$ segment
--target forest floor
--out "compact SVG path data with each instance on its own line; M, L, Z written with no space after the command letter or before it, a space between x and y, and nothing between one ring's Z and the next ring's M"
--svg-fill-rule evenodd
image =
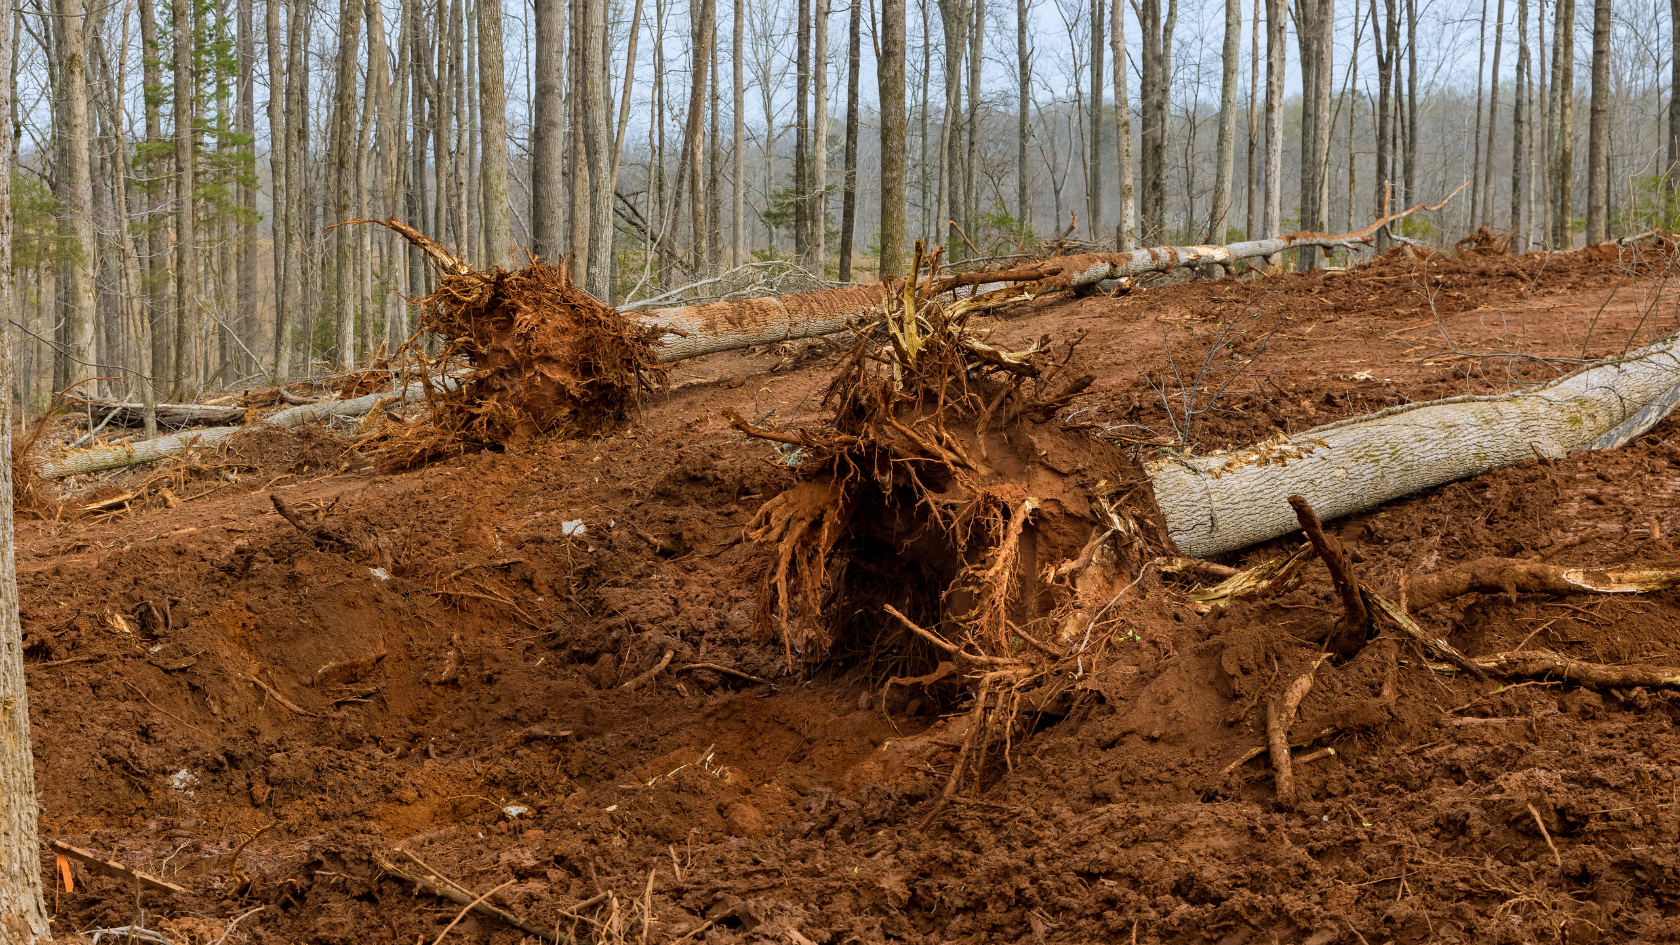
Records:
M1335 756L1298 768L1300 806L1279 808L1264 757L1224 772L1265 737L1259 695L1283 667L1308 666L1341 610L1321 564L1286 596L1201 614L1179 593L1132 608L1117 658L1078 679L1070 708L1034 718L972 792L929 817L951 771L962 694L883 684L921 670L885 648L790 671L782 645L751 632L768 553L743 534L757 509L790 481L770 445L732 430L724 409L769 426L815 422L839 347L819 340L685 362L630 429L602 438L467 455L404 473L381 472L322 429L255 434L214 455L82 481L63 509L18 523L17 556L43 840L63 840L182 887L181 894L142 888L71 862L72 892L42 847L53 926L61 933L143 924L177 945L433 942L462 908L396 875L432 872L563 938L644 942L1398 942L1651 941L1680 939L1680 704L1675 692L1487 682L1435 672L1404 652L1394 705L1368 712L1383 675L1370 659L1320 669L1296 733L1336 726ZM1572 369L1569 360L1614 354L1677 328L1671 259L1580 253L1420 259L1391 255L1352 270L1175 284L1119 298L1045 299L986 320L1004 345L1085 333L1074 363L1100 380L1063 418L1131 450L1237 445L1414 400L1506 390ZM1680 561L1680 423L1671 419L1625 448L1496 470L1329 524L1365 575L1379 583L1488 555L1588 564ZM1680 665L1680 592L1592 597L1473 595L1418 616L1470 655L1540 646L1594 662ZM472 913L447 933L448 942L538 942L497 919ZM275 514L271 493L338 537L304 533ZM1296 547L1294 535L1225 559L1244 567ZM138 495L108 515L80 507L125 490ZM669 650L674 658L649 684L624 689Z

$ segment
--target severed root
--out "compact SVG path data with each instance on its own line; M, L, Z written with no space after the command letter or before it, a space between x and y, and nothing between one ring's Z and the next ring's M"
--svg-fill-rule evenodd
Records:
M1638 593L1680 587L1680 570L1612 567L1596 568L1568 568L1515 559L1483 558L1432 574L1412 579L1406 586L1407 603L1412 610L1419 610L1473 592L1517 594L1522 593L1566 594L1583 593Z
M1321 656L1308 671L1291 682L1280 699L1267 698L1267 741L1273 764L1275 786L1279 805L1291 809L1295 807L1296 797L1292 760L1288 738L1288 730L1303 699L1312 686L1316 670L1329 657Z
M1318 517L1306 499L1298 495L1292 495L1287 498L1318 557L1323 560L1343 600L1345 613L1330 644L1333 651L1343 658L1350 657L1363 645L1369 629L1370 619L1361 594L1361 585L1354 571L1352 560L1336 538L1324 532Z
M1216 607L1241 599L1261 599L1287 592L1299 583L1301 571L1313 554L1312 544L1305 544L1289 555L1268 561L1249 569L1232 573L1216 585L1192 593L1188 596L1198 610L1205 613ZM1163 567L1163 571L1193 573L1191 568L1180 564L1171 568ZM1176 559L1181 562L1190 559Z
M1503 679L1558 679L1585 686L1601 688L1617 687L1680 688L1680 667L1659 667L1599 664L1581 661L1548 651L1517 651L1472 659L1471 663L1488 675Z

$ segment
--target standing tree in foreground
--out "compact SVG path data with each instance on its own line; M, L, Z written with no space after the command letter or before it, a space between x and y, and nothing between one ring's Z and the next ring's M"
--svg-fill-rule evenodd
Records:
M1235 114L1238 91L1238 72L1242 19L1241 0L1226 0L1220 107L1217 132L1214 203L1210 213L1208 242L1221 243L1226 242L1233 192Z
M904 54L906 41L905 0L882 0L878 79L881 114L881 226L878 274L881 279L903 277L906 186L906 139Z
M36 798L15 562L12 463L0 462L0 793L0 917L0 938L14 945L34 945L52 940L41 885ZM0 149L0 313L16 312L11 249L12 235L10 147ZM12 114L13 85L12 80L12 5L0 5L0 115ZM0 449L7 458L12 455L12 397L0 397ZM12 390L13 364L9 346L0 346L0 390Z
M862 0L851 0L848 32L847 105L844 134L845 144L843 171L842 218L839 238L839 260L838 279L842 282L852 282L852 259L856 219L856 172L860 113L858 100L859 88L861 41L861 18Z
M1117 168L1120 204L1117 231L1117 249L1123 252L1135 249L1137 242L1137 227L1133 157L1131 137L1131 117L1127 87L1127 63L1124 21L1125 0L1113 0L1111 8L1110 36L1113 90L1116 115ZM1023 103L1026 94L1023 84Z
M502 8L499 2L479 3L478 58L482 124L481 220L486 257L483 263L487 268L507 265L511 240L505 113L506 90L504 82Z

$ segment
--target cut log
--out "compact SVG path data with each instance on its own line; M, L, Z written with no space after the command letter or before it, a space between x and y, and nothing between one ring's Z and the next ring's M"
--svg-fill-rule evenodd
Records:
M161 404L155 404L156 418L159 424L178 427L199 424L234 424L243 421L247 410L239 406L219 406L199 404ZM144 405L92 399L78 399L70 402L70 410L79 413L91 413L96 424L109 421L120 426L139 426L143 424Z
M1678 332L1627 356L1594 363L1553 381L1503 395L1467 396L1401 406L1319 427L1233 452L1150 461L1146 467L1169 532L1182 553L1198 558L1239 549L1295 531L1299 526L1287 497L1301 494L1326 521L1442 484L1541 456L1558 459L1573 451L1619 447L1650 429L1680 402L1680 336Z
M112 448L88 450L69 454L42 465L41 474L45 479L58 479L161 460L191 448L217 446L239 431L258 428L265 424L292 429L309 422L334 417L357 417L365 415L381 401L396 396L389 391L348 400L327 401L294 407L278 412L253 425L216 427L172 435ZM401 395L403 404L423 400L424 386L418 383L407 386Z

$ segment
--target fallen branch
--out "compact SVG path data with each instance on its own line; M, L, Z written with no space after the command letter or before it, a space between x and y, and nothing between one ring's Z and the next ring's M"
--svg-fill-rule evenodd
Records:
M648 683L669 665L675 652L668 647L663 653L661 659L651 668L632 679L620 687L623 691L633 691Z
M48 847L57 853L79 861L100 872L123 879L129 880L151 889L179 894L187 892L182 887L142 872L131 869L113 861L103 859L95 854L59 840L49 841Z
M418 875L399 867L376 853L373 858L380 869L411 883L421 890L457 903L482 914L499 920L527 934L546 942L559 944L563 938L555 931L544 929L508 911L493 905L433 871L421 864L426 871L424 875ZM577 905L573 909L580 909L588 905L605 900L607 894L603 893L591 900ZM419 864L419 859L407 854Z
M1503 679L1554 679L1597 688L1621 687L1680 688L1680 667L1655 667L1588 663L1548 651L1521 651L1476 658L1471 661L1488 675Z
M155 404L156 418L159 424L176 427L203 423L232 424L242 422L247 410L239 406L216 406L196 404ZM113 422L121 426L139 426L143 424L145 408L143 404L117 402L108 400L88 398L68 401L69 408L77 412L91 412L98 422Z
M73 453L43 464L40 471L43 478L58 479L162 460L194 447L205 448L216 447L243 430L258 429L264 424L287 428L295 428L313 421L335 417L360 417L372 410L379 401L394 396L392 391L348 400L337 400L306 404L280 411L253 425L214 427L196 431L179 433L117 447ZM416 383L406 387L400 394L403 404L417 402L424 398L424 385Z

